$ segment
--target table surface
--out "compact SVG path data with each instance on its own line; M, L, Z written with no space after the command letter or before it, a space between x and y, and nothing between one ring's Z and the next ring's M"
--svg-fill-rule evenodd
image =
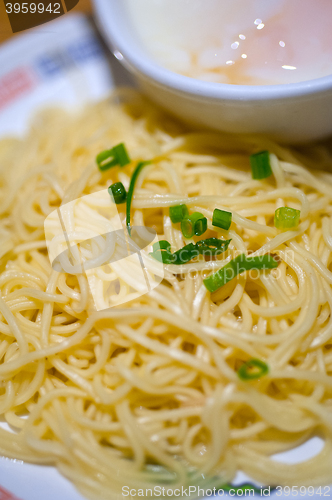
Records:
M4 1L0 0L0 44L12 37L19 35L20 34L14 34L12 33L10 24L5 10L5 6ZM78 12L78 11L91 13L92 9L90 0L80 0L78 4L71 12Z

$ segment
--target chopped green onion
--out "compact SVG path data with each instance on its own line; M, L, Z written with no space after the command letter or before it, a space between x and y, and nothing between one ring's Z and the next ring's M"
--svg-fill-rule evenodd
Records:
M112 150L106 150L104 151L103 151L97 155L96 160L99 170L104 171L116 165L116 160L113 156L112 154ZM110 160L109 161L105 163L106 160Z
M150 253L155 259L164 264L170 264L171 262L171 258L172 254L167 252L153 252L155 253Z
M145 166L151 163L150 161L143 161L138 163L132 175L127 195L126 216L126 225L129 236L131 236L131 206L133 195L134 189L138 176L143 168Z
M272 269L278 267L278 262L270 253L263 256L252 257L242 254L232 260L216 272L202 281L210 293L214 292L230 281L238 275L245 271L252 270Z
M190 238L195 235L198 236L202 235L207 229L207 219L202 214L198 212L194 212L193 214L186 218L181 221L181 229L182 233L185 238Z
M196 247L201 255L206 256L212 256L223 253L226 251L232 239L227 240L223 240L216 238L212 237L204 240L199 241L196 243Z
M182 248L172 254L170 250L171 246L170 243L165 240L159 241L161 242L156 242L153 246L153 252L149 254L157 260L166 264L173 264L178 265L183 264L188 262L199 255L198 251L195 244L190 244L186 245Z
M183 219L181 222L181 229L182 233L185 238L191 238L194 234L194 228L192 223L190 219L186 218L188 219Z
M204 256L213 256L226 251L231 240L220 240L216 238L208 238L208 239L199 241L195 244L191 243L178 250L172 254L170 250L172 245L166 240L162 240L153 244L153 251L149 254L157 260L166 264L172 264L179 265L187 263L200 254Z
M152 245L152 248L153 252L150 252L150 255L164 264L170 264L170 260L172 256L171 248L171 244L166 240L160 240L162 241L158 241Z
M186 245L181 249L173 253L173 259L172 263L176 265L180 265L188 262L197 257L199 253L197 249L195 244L191 243L187 245Z
M123 167L130 163L130 159L124 143L121 143L112 148L112 150L114 155L117 159L120 166Z
M105 171L114 166L119 165L122 167L130 163L130 159L124 144L120 143L111 149L103 151L97 155L96 160L98 167L100 171Z
M153 252L150 253L154 258L160 262L167 264L168 264L172 255L171 251L171 247L170 243L166 240L162 240L153 244Z
M127 194L125 188L121 182L117 182L109 186L108 190L109 194L113 197L115 204L121 204L125 202L126 200Z
M204 217L203 219L200 219L195 222L194 228L194 232L196 236L200 236L206 232L207 228L207 218Z
M272 175L272 169L271 169L269 153L268 151L261 151L250 156L250 163L252 171L252 178L259 180L264 179Z
M171 244L166 240L160 240L162 241L158 241L153 244L153 252L156 252L160 250L165 250L170 252L171 246Z
M268 365L264 362L258 359L252 359L247 362L243 364L240 368L237 373L240 379L244 381L249 380L253 380L258 379L268 373L269 369Z
M173 207L170 207L169 212L169 213L172 223L178 223L189 216L189 212L187 207L185 204L181 204Z
M232 213L227 211L221 210L217 208L216 208L213 213L212 221L212 225L223 229L228 231L231 225L232 219Z
M261 495L262 491L262 490L254 486L253 484L249 483L244 483L240 485L237 486L230 483L226 483L228 484L223 484L215 488L217 489L227 491L233 490L235 492L235 496L246 496L246 492L248 491L250 497L251 492L257 493L257 494ZM271 491L275 488L270 487L270 491Z
M281 229L288 229L293 228L298 226L300 219L300 210L295 209L288 207L280 207L275 211L274 222L276 228Z

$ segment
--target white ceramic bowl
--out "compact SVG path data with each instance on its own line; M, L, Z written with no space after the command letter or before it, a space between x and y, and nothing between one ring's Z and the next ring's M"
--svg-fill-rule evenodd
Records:
M187 77L170 71L159 65L146 52L130 23L124 3L120 0L94 0L96 18L100 29L117 58L134 74L144 92L156 102L184 120L224 131L236 133L262 133L284 142L299 143L326 137L332 133L332 75L308 81L292 84L251 86L211 83Z

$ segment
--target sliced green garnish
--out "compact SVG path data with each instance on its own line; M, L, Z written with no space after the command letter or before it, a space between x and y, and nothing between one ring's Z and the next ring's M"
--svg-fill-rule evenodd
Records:
M168 264L172 264L179 265L187 263L196 257L200 254L204 256L214 256L222 253L226 251L231 240L222 240L215 238L209 238L205 240L202 240L195 244L191 243L173 253L171 251L171 245L166 239L155 243L153 246L153 251L149 254L161 263Z
M150 161L143 161L138 163L132 175L127 195L126 216L126 225L129 236L131 235L131 207L134 189L138 176L143 168L147 165L151 163Z
M176 206L170 207L169 212L169 213L172 223L178 223L189 216L189 212L187 207L185 204L181 204Z
M108 150L103 151L97 155L96 160L98 167L100 171L105 171L114 166L120 165L122 167L130 163L130 159L125 146L124 143L121 143Z
M210 293L214 292L243 272L254 269L258 270L267 269L272 269L278 267L278 262L270 253L263 256L254 257L246 256L245 254L241 254L232 260L219 270L202 281Z
M219 490L221 489L225 491L234 491L231 496L246 496L246 492L248 492L250 497L252 491L254 496L255 493L261 495L262 492L263 491L250 483L244 483L238 486L227 483L228 484L223 484L215 488ZM273 488L271 488L272 492Z
M126 200L127 194L125 188L121 182L117 182L109 186L108 190L109 194L113 197L115 203L118 204L123 204Z
M290 229L298 226L300 219L300 214L301 214L300 210L295 209L288 207L280 207L275 211L274 222L276 228L281 229Z
M261 151L250 156L250 163L252 171L252 178L258 180L264 179L269 177L273 174L272 169L271 170L269 151Z
M259 379L261 377L265 375L269 372L269 366L264 362L258 359L252 359L247 362L243 364L240 368L237 373L240 379L244 381L251 380Z
M214 256L223 253L227 250L230 243L231 239L226 240L222 240L217 238L212 237L197 242L195 245L201 255L206 256Z
M182 233L185 238L190 238L194 236L194 235L199 236L203 234L207 229L207 219L200 212L195 212L186 218L182 219L181 224L181 229Z
M213 213L212 221L212 225L216 227L218 227L228 231L231 225L232 219L232 213L227 211L221 210L217 208L216 208Z

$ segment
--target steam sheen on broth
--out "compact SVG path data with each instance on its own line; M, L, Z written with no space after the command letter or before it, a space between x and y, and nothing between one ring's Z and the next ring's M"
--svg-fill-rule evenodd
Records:
M329 75L332 71L332 31L330 27L332 16L332 2L328 0L268 0L228 0L125 0L133 26L146 50L159 64L172 71L201 80L213 82L250 85L295 83Z

